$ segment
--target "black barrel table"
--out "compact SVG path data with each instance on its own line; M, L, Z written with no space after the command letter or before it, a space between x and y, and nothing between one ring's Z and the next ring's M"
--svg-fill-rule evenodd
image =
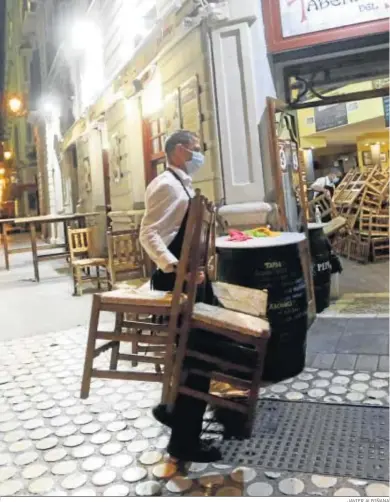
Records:
M230 242L226 236L218 238L216 244L218 255L218 280L250 288L268 290L267 316L271 331L271 336L269 341L263 376L263 380L275 382L295 376L303 370L305 365L306 343L308 320L308 309L306 288L299 250L299 243L305 240L305 235L300 233L290 233L286 232L276 237L255 238L244 242Z
M330 244L323 230L326 224L320 223L308 223L310 251L312 263L312 273L313 277L316 306L316 312L320 313L329 306L330 302L331 279Z

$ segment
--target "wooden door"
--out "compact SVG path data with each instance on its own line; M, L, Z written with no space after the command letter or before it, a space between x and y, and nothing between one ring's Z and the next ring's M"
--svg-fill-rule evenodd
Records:
M313 321L316 315L316 311L311 259L309 246L308 223L308 207L306 173L304 165L303 152L299 146L299 136L295 112L284 102L268 96L267 101L269 128L269 137L273 178L275 182L276 203L278 204L282 230L286 231L291 230L288 218L287 198L283 181L283 174L286 169L291 169L291 177L295 190L297 202L300 207L300 221L302 228L306 235L306 240L300 246L300 253L305 279L308 298L309 324ZM289 150L291 154L292 168L282 164L286 161L281 153Z

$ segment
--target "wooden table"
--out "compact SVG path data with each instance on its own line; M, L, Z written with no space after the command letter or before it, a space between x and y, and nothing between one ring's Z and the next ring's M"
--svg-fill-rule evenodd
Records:
M38 262L44 260L56 259L60 257L69 257L69 249L67 235L67 228L70 222L76 222L79 228L86 227L86 218L96 216L100 213L93 212L89 213L79 213L63 215L50 215L8 219L0 220L0 224L2 228L2 238L6 269L10 270L9 255L26 251L31 248L8 249L8 237L7 233L8 225L13 224L21 224L25 225L29 228L32 254L33 258L34 274L36 282L40 282ZM63 248L66 250L60 253L42 254L38 255L38 249L42 249L37 247L37 237L36 226L40 224L45 224L47 223L63 223L64 229L64 244L44 246L45 249Z

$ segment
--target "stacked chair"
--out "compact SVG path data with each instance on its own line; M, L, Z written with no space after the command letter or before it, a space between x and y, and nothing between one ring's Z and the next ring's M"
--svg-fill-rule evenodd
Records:
M363 172L356 170L349 171L340 185L336 189L333 201L338 215L345 218L347 222L347 234L336 241L337 251L348 258L364 263L368 262L371 257L373 261L380 259L389 257L388 249L389 221L388 215L389 195L389 173L383 170L378 166L371 166Z
M182 251L179 262L174 291L170 293L131 288L127 288L95 294L93 300L80 397L88 398L92 378L114 379L162 382L162 403L173 403L178 393L187 394L213 405L236 410L244 415L247 434L251 431L261 379L269 334L269 323L262 318L225 308L196 303L196 279L199 268L214 274L209 268L214 248L215 230L215 208L198 191L191 202ZM255 364L250 368L224 359L224 355L213 357L201 351L192 349L188 341L189 331L196 328L221 336L228 341L235 342L251 350ZM193 370L214 380L240 387L246 391L247 398L246 402L237 402L207 393L198 392L185 386L183 365L187 358L195 361L208 362L207 369L198 369L196 363ZM146 355L121 353L122 343L154 344L162 348L161 352ZM101 311L115 312L116 321L114 331L100 331L98 325ZM94 367L94 359L106 351L110 351L109 369L98 369ZM141 366L137 371L117 367L122 360L138 363L150 363L148 367ZM152 366L164 368L160 371L151 371ZM239 372L240 377L233 376L232 372ZM145 316L148 320L143 320L138 316ZM97 346L97 342L103 341L103 345Z

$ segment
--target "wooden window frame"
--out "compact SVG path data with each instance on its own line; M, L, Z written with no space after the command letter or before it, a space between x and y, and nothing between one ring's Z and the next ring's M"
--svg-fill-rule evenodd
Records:
M165 153L161 144L161 138L166 135L166 131L161 131L161 117L157 117L153 119L143 119L143 137L144 159L144 169L146 186L157 176L156 169L156 165L165 159ZM153 153L153 143L157 138L160 142L161 151ZM158 133L154 135L152 133L152 123L157 120L158 126Z

